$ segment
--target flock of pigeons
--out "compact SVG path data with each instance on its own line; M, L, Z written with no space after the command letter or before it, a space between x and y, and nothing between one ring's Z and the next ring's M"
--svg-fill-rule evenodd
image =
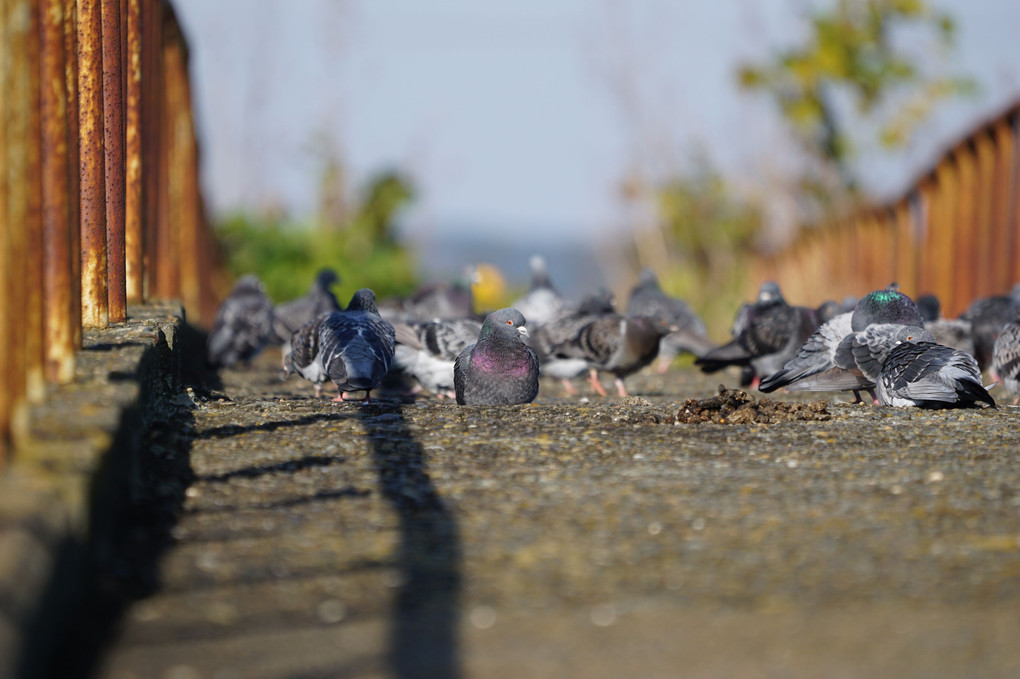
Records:
M351 392L366 392L366 400L391 372L414 378L415 388L471 406L529 403L538 395L540 373L560 380L568 394L578 393L571 380L587 373L593 391L606 395L599 373L612 375L618 395L627 396L624 379L658 359L660 372L682 351L696 355L695 364L708 373L733 365L741 368L741 383L768 392L783 388L793 391L853 391L857 403L865 391L874 402L893 406L951 407L996 404L981 380L985 369L1015 398L1020 389L1020 283L1011 294L978 299L957 319L940 318L938 300L929 294L914 302L893 284L857 300L829 301L817 308L789 305L774 282L762 284L757 299L738 310L730 341L717 347L709 338L704 324L687 303L664 294L653 272L645 270L630 293L625 312L617 311L611 294L600 290L576 302L563 299L552 283L543 259L531 258L531 289L509 307L480 318L473 314L470 280L425 286L408 299L377 302L371 289L359 289L344 310L329 288L339 279L332 270L322 270L305 296L274 307L256 276L243 276L220 308L208 342L208 362L218 368L249 361L268 344L281 345L285 376L295 372L314 383L317 397L327 379L337 386L339 401Z

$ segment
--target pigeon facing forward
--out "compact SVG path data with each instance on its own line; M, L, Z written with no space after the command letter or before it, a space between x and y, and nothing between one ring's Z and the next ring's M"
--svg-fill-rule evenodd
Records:
M753 368L752 389L757 385L757 380L779 372L818 327L814 309L789 305L783 297L779 287L775 282L769 281L761 285L757 299L753 305L742 307L734 324L733 338L730 342L710 351L694 362L706 373L711 373L729 365L749 366Z
M268 343L272 330L273 307L259 279L254 274L248 274L239 279L230 294L220 305L207 345L207 358L210 365L216 368L232 366L239 361L248 362Z
M505 308L489 314L484 320L477 342L465 348L457 357L454 364L454 382L457 403L461 405L508 405L532 402L537 395L539 388L539 363L536 354L522 339L528 335L525 318L517 309Z
M323 314L296 332L291 339L292 350L285 362L285 371L298 373L316 385L316 395L320 395L322 383L328 378L336 385L339 393L335 400L343 402L345 392L366 391L366 401L370 400L370 392L379 385L387 373L394 354L395 339L393 326L379 315L372 290L362 289L356 292L346 310Z

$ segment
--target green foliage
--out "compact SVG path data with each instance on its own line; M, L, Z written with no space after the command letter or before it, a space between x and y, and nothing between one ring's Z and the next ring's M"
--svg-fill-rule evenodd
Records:
M413 188L407 180L393 172L385 172L371 181L357 205L339 221L323 217L297 223L281 216L238 214L225 219L216 227L227 256L227 267L235 277L253 271L262 279L271 298L277 303L305 294L319 269L328 266L337 271L342 281L333 289L341 303L346 303L357 288L371 287L379 298L411 292L417 284L414 261L410 252L399 243L394 232L396 215L414 196Z
M809 14L809 37L803 45L782 50L761 64L746 64L739 70L739 83L746 89L763 91L775 101L788 125L810 156L836 169L847 188L854 189L855 181L851 166L856 147L854 137L837 110L836 95L849 96L856 115L876 128L876 141L885 149L903 146L917 127L942 100L973 91L972 81L941 74L926 66L934 64L954 46L955 24L949 15L935 10L924 0L836 0L835 5ZM898 31L911 30L915 38L928 37L924 53L909 53L899 48Z

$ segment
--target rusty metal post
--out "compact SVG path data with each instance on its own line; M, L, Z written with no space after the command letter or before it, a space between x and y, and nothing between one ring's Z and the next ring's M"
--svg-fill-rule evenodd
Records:
M159 202L156 244L156 257L160 263L157 269L157 296L164 298L176 298L180 295L179 262L180 252L177 228L181 220L182 206L180 202L182 178L180 168L179 121L181 94L179 85L180 35L171 13L167 10L161 29L163 37L163 49L160 80L162 94Z
M994 194L992 209L993 230L995 245L994 256L991 261L993 290L1005 289L1011 276L1010 263L1010 256L1013 246L1014 233L1011 217L1011 200L1015 199L1011 181L1016 155L1014 134L1008 119L1002 119L994 125L992 133L995 147Z
M133 303L141 302L143 298L143 207L144 196L143 187L142 134L142 31L141 0L126 0L126 26L127 32L126 51L125 180L125 256L126 300Z
M25 50L22 54L23 76L27 82L26 90L28 98L25 104L26 123L25 136L22 141L25 147L25 167L24 188L25 192L26 248L23 254L25 302L23 332L25 336L26 395L33 402L41 402L45 396L44 357L44 327L42 205L41 133L40 104L41 99L39 13L41 0L29 0L27 6Z
M11 228L8 217L9 205L8 175L6 169L9 165L8 123L12 115L12 100L6 93L10 92L11 73L13 61L10 45L10 7L6 4L0 4L0 91L6 94L0 100L0 289L7 290L12 276L13 254L11 246ZM0 295L0 471L5 466L9 447L8 440L13 402L9 387L9 376L12 372L13 348L7 340L9 329L12 325L13 299L10 295Z
M105 175L107 250L107 284L109 305L108 310L110 322L123 322L126 318L125 237L125 168L124 145L124 108L120 0L101 0L103 121L104 125Z
M994 278L995 272L994 263L997 244L995 240L993 209L995 201L995 153L994 142L990 131L981 131L974 140L976 158L975 217L975 249L973 263L975 273L974 296L987 296L993 293L995 286Z
M165 207L165 147L163 131L164 122L163 59L163 3L159 0L144 0L142 7L143 29L142 45L145 68L143 75L143 105L145 130L143 164L145 168L145 210L143 268L143 295L145 299L159 296L159 272L162 267L159 258L159 232L165 218L162 211Z
M0 170L6 173L7 205L3 247L7 255L3 295L6 299L3 319L0 326L5 335L0 340L6 347L6 373L0 377L8 400L9 427L16 430L22 403L26 393L26 338L25 334L27 289L26 282L29 207L27 194L31 190L29 178L29 109L31 105L30 66L24 55L28 52L27 38L31 28L29 0L9 0L0 5L5 16L5 81L2 93L5 107L6 149L4 164Z
M959 146L953 154L957 170L956 209L953 217L952 228L954 232L954 247L955 261L951 271L956 308L963 309L976 297L976 251L977 239L976 226L977 158L968 142Z
M65 86L64 13L63 0L43 0L41 19L42 87L40 103L42 118L42 173L45 323L45 344L46 376L51 382L68 383L74 378L75 359L72 327L73 318L71 273L71 221L69 205L69 187L70 169L68 147L67 91Z
M80 170L82 301L82 322L85 327L104 328L109 325L107 278L107 251L103 89L102 28L100 0L78 0L78 69Z
M77 18L77 0L63 0L66 110L68 134L69 189L68 204L71 228L69 249L71 254L71 317L72 345L76 349L82 346L81 232L80 168L79 123Z

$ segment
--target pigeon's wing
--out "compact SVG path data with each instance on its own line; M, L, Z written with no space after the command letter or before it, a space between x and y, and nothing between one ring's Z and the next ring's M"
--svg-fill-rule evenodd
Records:
M876 381L890 352L901 343L932 342L934 339L930 333L921 327L896 324L875 324L849 336L842 341L837 351L835 364L848 369L857 368L872 381Z
M395 334L395 342L399 344L415 350L422 350L424 345L421 340L420 333L420 329L417 323L397 320L391 323Z
M625 320L622 316L615 315L599 318L587 324L580 330L579 343L586 359L597 365L603 365L607 363L622 344Z
M1000 334L994 344L994 367L997 374L1003 379L1017 379L1020 375L1020 323L1014 322L1007 326Z
M745 329L737 338L751 356L760 356L777 352L784 348L789 341L791 335L798 331L799 323L799 315L797 309L784 303L777 303L754 312Z
M464 349L457 357L454 362L454 386L457 403L464 405L463 395L466 385L467 376L470 366L471 354L475 345L473 344Z
M976 360L968 354L929 342L909 342L898 345L890 352L881 376L886 390L893 395L917 401L932 401L946 403L954 403L962 401L982 401L994 406L994 401L981 384L981 376Z
M433 356L444 360L453 360L467 346L477 341L481 328L481 323L472 319L453 319L446 321L433 321L425 326L420 336L424 345Z
M788 386L793 390L796 383L803 383L800 390L837 390L858 388L858 386L838 386L850 381L857 383L861 381L857 375L853 380L832 369L839 369L835 362L836 351L844 337L851 333L851 313L845 313L821 325L807 340L792 359L779 371L763 379L759 388L763 392L768 393L782 387ZM816 375L820 377L814 380L808 380Z

